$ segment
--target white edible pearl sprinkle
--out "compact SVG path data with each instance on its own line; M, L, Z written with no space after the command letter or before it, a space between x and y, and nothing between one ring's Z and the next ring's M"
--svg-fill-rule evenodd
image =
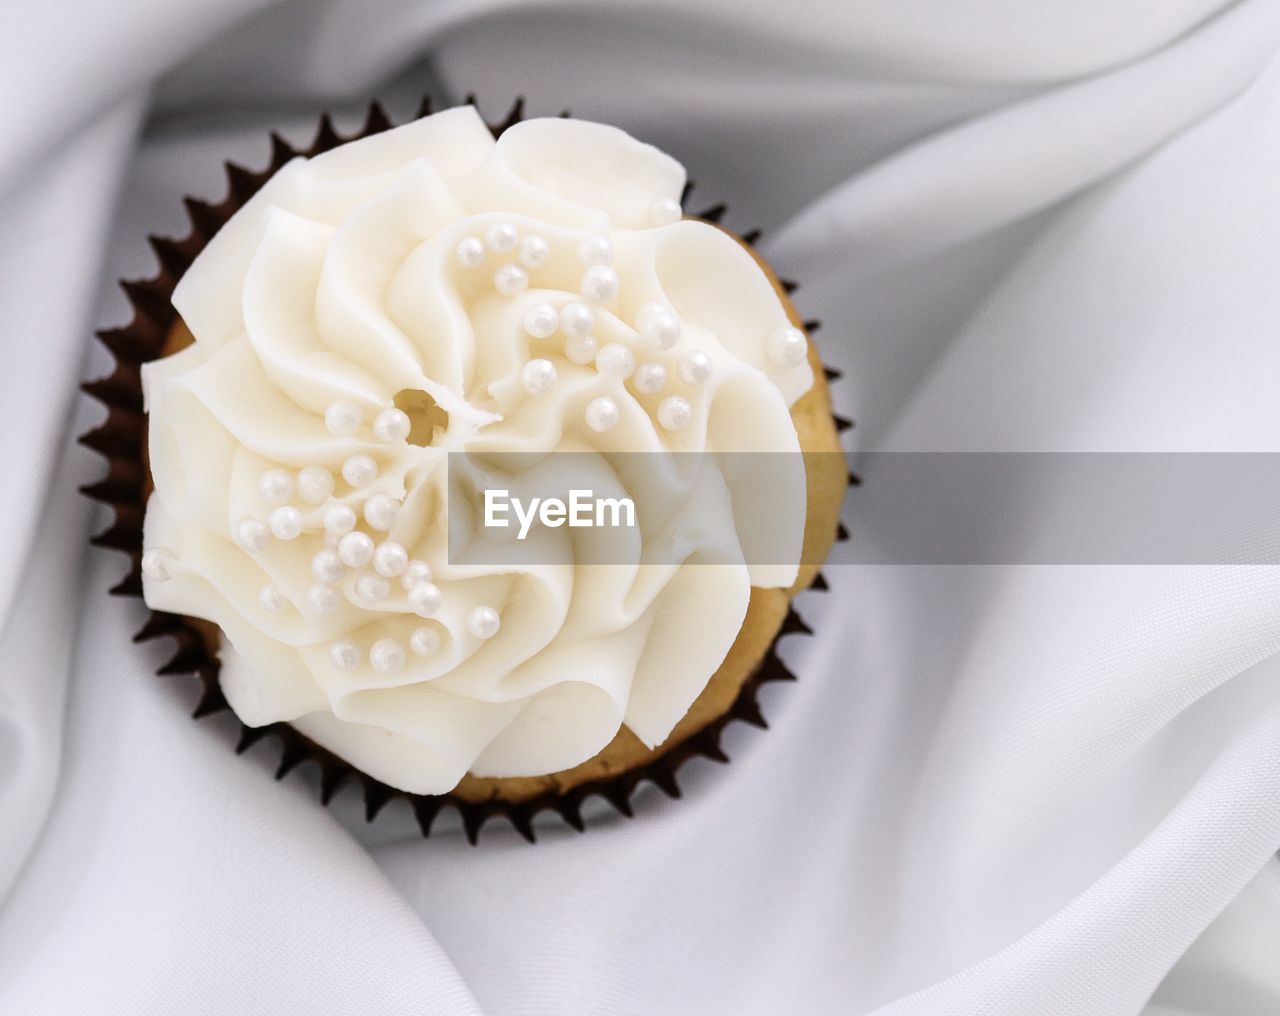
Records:
M365 502L363 510L364 517L369 526L378 531L389 531L394 524L401 506L399 501L385 494L375 494Z
M349 436L355 433L361 423L361 411L357 405L349 401L341 400L330 404L324 414L325 424L330 433L336 436Z
M309 504L322 504L332 493L335 485L333 477L329 470L319 466L312 465L303 468L299 473L297 479L297 487L299 494L303 501Z
M168 565L173 555L168 551L161 548L146 551L142 558L141 565L143 576L152 582L165 582L171 578Z
M682 216L682 209L679 203L671 198L656 201L650 208L650 220L656 225L665 225L679 220Z
M287 541L295 539L302 533L302 517L298 509L288 506L283 506L273 510L269 517L269 524L271 531L275 537Z
M637 315L637 329L644 340L652 346L661 350L669 350L677 344L681 336L682 326L679 318L671 308L659 303L647 303L641 307Z
M311 566L312 574L317 581L324 584L334 584L342 578L345 570L337 551L331 548L327 548L317 553L312 559Z
M499 222L489 226L485 234L485 240L488 248L496 253L506 253L514 249L519 239L519 233L514 224L507 222Z
M332 643L328 653L331 664L339 670L352 670L359 666L360 660L360 650L353 641L344 639Z
M358 598L369 604L378 603L386 599L390 591L389 583L385 578L371 573L365 573L358 577L355 584L355 591Z
M436 629L428 626L416 628L412 633L409 640L410 647L415 654L422 657L428 657L434 655L440 648L442 644L442 637Z
M662 427L671 431L681 430L688 425L692 417L692 408L688 400L680 396L672 396L665 397L660 403L657 412L657 419Z
M525 291L529 284L529 278L527 273L520 265L508 264L498 269L494 277L494 287L502 295L508 297L514 297Z
M421 617L431 617L439 608L442 601L442 594L438 587L428 581L424 581L415 585L409 590L407 598L409 606Z
M288 502L294 490L294 481L292 476L286 471L282 469L272 469L263 473L258 482L258 492L265 501L274 505L282 505Z
M540 303L532 306L523 314L522 323L524 331L533 338L540 339L548 338L556 332L559 327L559 314L555 307L548 303Z
M410 589L419 584L430 581L432 577L432 570L426 562L416 559L409 561L401 576L401 583L406 590Z
M308 589L306 596L307 602L312 611L320 615L327 615L336 612L341 602L341 596L337 589L329 585L313 584Z
M375 438L382 442L390 444L404 441L409 435L411 427L411 422L407 414L395 407L382 410L376 417L372 428Z
M351 487L358 488L364 486L373 481L377 475L377 465L373 458L368 455L362 453L351 456L344 461L341 470L343 478Z
M500 617L497 611L489 606L477 606L468 614L467 627L469 632L478 639L488 639L496 635L500 627Z
M562 307L559 314L560 330L568 338L582 337L589 334L594 324L594 313L591 308L584 304L576 301L569 303Z
M793 367L799 365L807 356L807 340L805 334L799 329L789 325L782 325L770 332L765 341L765 350L768 357L775 365L783 367Z
M356 531L349 533L342 537L338 544L337 552L343 564L349 567L358 568L368 563L374 554L374 542L366 533Z
M587 425L596 432L604 432L612 428L618 423L620 416L620 411L616 402L611 397L603 396L592 400L587 404L584 415Z
M277 613L284 607L285 599L277 588L272 583L262 587L259 593L259 602L263 609L272 613Z
M596 265L591 267L583 274L580 286L580 292L585 299L594 303L605 303L614 298L618 293L620 284L618 276L614 269L606 265Z
M337 504L328 508L324 513L323 522L326 533L333 538L339 538L352 531L356 525L357 519L355 512L350 506L343 504Z
M380 672L389 674L397 672L404 667L406 660L405 650L396 640L389 638L383 638L374 642L370 649L370 662L374 669Z
M636 358L633 352L626 346L621 343L614 342L604 345L598 352L595 361L598 372L611 374L623 380L631 376L636 366Z
M458 262L465 267L474 267L483 262L485 255L484 246L480 240L474 237L467 237L460 241L455 249L455 255Z
M592 363L595 358L598 348L597 340L589 335L573 336L566 340L564 349L566 357L572 362L579 365L586 365Z
M521 240L518 255L518 259L525 267L530 269L539 267L549 257L550 249L548 243L543 237L536 235L528 235Z
M711 359L705 352L698 350L691 350L682 355L677 364L677 374L680 380L687 385L696 386L704 384L711 378L713 371L713 365Z
M578 250L579 257L584 266L590 267L598 265L608 266L613 264L614 256L613 245L606 236L592 236L583 240L580 244Z
M650 361L639 365L633 377L633 385L640 394L653 394L661 390L667 384L667 369L660 363Z
M235 534L235 539L244 550L251 552L259 552L266 549L272 541L272 534L268 527L258 519L247 517L240 520L236 527Z
M548 359L537 358L527 362L521 370L521 385L528 394L535 395L543 394L552 390L557 382L557 372L553 363Z
M407 552L401 544L393 541L385 541L374 550L373 561L374 570L380 574L389 578L398 576L407 568L408 558Z

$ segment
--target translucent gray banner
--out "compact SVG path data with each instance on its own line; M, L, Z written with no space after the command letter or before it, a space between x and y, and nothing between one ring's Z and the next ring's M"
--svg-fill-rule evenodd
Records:
M833 560L846 563L923 564L1280 564L1280 453L879 453L860 455L854 467L864 484L852 492L844 512L851 539L839 547Z
M781 566L826 561L831 564L1280 564L1280 453L864 453L848 460L837 454L731 453L473 453L449 456L450 559L453 563L519 567L540 564L727 564ZM827 555L822 540L800 541L805 515L813 528L853 474L840 516L849 535ZM805 476L815 494L805 513Z

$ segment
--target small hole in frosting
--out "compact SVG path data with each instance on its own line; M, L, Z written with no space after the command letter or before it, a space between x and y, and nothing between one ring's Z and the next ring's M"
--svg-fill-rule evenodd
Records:
M449 421L447 413L437 405L435 401L427 392L413 389L404 389L394 396L394 405L408 416L410 421L410 429L407 439L408 443L423 447L429 447L437 437L437 430L442 432L447 429Z

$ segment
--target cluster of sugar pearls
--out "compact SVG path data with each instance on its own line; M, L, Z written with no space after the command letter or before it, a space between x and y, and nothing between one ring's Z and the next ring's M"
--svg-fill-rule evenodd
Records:
M633 351L624 343L612 342L600 346L592 334L595 321L594 304L602 304L600 277L591 279L592 272L608 272L615 284L609 294L610 299L617 294L616 275L612 268L613 246L605 236L592 236L581 242L578 253L586 268L582 292L585 302L571 302L560 311L560 329L564 337L564 354L571 362L581 365L593 364L599 373L612 375L624 382L629 381L637 394L650 395L659 393L668 383L668 369L658 360L639 361ZM670 351L680 342L683 330L680 319L670 307L657 303L647 303L640 308L635 323L635 328L643 343L657 351ZM671 394L662 399L657 408L657 421L665 430L678 431L686 427L692 418L692 407L685 396ZM602 396L589 401L585 409L585 421L592 430L602 433L616 425L621 417L620 408L612 397ZM705 384L712 376L712 362L705 352L691 350L682 355L676 373L690 386ZM525 327L535 338L540 337L528 327L528 318L536 311L543 315L550 305L539 305L526 316Z
M290 503L295 497L312 506L321 506L322 547L310 560L311 581L305 594L306 608L315 615L333 614L343 604L338 585L350 568L358 572L353 585L356 598L365 609L375 611L391 596L391 581L398 579L414 614L425 619L434 616L444 600L427 562L410 558L405 546L387 537L379 541L360 528L355 508L334 498L336 483L333 473L323 466L309 465L294 474L282 467L270 468L259 477L256 493L268 507L264 518L252 514L237 521L232 534L244 552L256 555L266 551L275 540L290 541L305 536L302 510ZM372 532L389 533L401 508L401 501L381 492L367 493L360 508L363 521ZM370 426L375 439L386 446L405 443L412 423L402 410L389 406L378 413ZM363 424L363 414L356 404L342 400L329 405L324 415L325 426L335 437L353 437ZM404 647L396 638L380 638L368 648L369 664L377 671L390 674L399 671L408 660ZM353 490L362 491L378 477L378 464L372 456L362 452L347 457L339 470L343 479ZM344 638L329 644L328 658L335 669L352 670L360 666L364 652L354 639ZM419 657L433 656L443 643L443 635L433 626L415 626L407 638L410 650ZM498 612L489 606L477 606L468 615L467 628L478 639L495 636L501 623ZM168 581L173 552L157 547L144 554L143 572L150 581ZM274 614L285 609L289 599L272 583L259 590L260 607Z
M618 295L621 281L613 267L614 247L606 235L591 235L580 242L577 253L584 269L579 288L581 298L559 308L543 301L527 309L520 324L533 340L548 340L558 335L563 339L562 352L571 363L582 366L593 364L598 372L611 374L630 383L638 394L653 395L663 390L669 381L667 368L657 360L638 362L635 353L623 343L613 341L601 347L592 333L595 321L594 305L606 304ZM518 264L505 263L495 272L494 287L502 295L514 297L528 288L527 270L540 266L549 254L549 245L542 236L531 234L521 237L514 223L499 222L489 226L483 239L468 236L458 243L455 256L464 268L475 268L483 264L489 251L502 256L518 249ZM672 308L660 303L647 303L640 308L634 325L642 340L657 351L670 351L680 342L684 326ZM520 384L527 394L537 396L551 392L559 381L555 363L547 357L532 357L520 369ZM684 385L695 388L710 380L714 369L710 356L701 350L687 350L678 360L675 373ZM694 415L688 398L672 393L659 401L655 419L664 430L679 431L687 426ZM615 399L605 395L591 400L583 411L586 424L600 434L617 425L622 413ZM793 365L791 335L776 341L771 333L766 350L778 365ZM650 215L658 226L680 219L680 205L669 200L656 203ZM800 335L802 356L804 336L795 329L789 330Z
M549 244L542 236L531 234L522 237L514 224L509 222L495 222L486 229L483 238L468 235L456 245L455 254L458 263L465 268L476 269L482 266L491 254L500 258L514 254L516 260L503 260L493 273L493 287L503 296L516 297L529 287L529 271L537 268L545 262L550 252Z

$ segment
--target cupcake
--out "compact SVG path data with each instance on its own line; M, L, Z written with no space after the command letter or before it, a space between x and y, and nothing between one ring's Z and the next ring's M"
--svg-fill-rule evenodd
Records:
M734 717L764 725L754 698L760 682L789 676L774 650L780 635L805 630L790 601L812 583L836 536L846 476L822 365L784 287L744 239L682 209L686 173L673 158L613 127L568 118L509 120L490 128L469 104L392 127L376 105L358 136L343 142L325 119L314 147L299 153L277 137L271 167L258 175L230 166L231 194L218 206L189 201L194 230L184 241L153 241L164 269L154 281L126 286L138 312L130 327L102 334L119 362L115 375L86 387L109 407L108 421L85 439L111 459L111 475L89 492L114 504L117 522L98 541L130 552L136 567L116 591L141 592L153 616L139 636L173 635L180 648L165 670L195 672L206 684L198 714L229 706L242 724L241 750L268 733L284 744L279 776L307 758L319 763L326 800L346 778L363 783L370 817L393 795L410 800L426 833L440 807L455 805L472 840L487 817L503 813L531 840L533 815L549 807L580 828L582 799L598 793L627 814L632 790L647 779L676 795L675 768L695 753L721 759L719 732ZM594 491L608 533L573 528L551 495ZM800 464L765 481L742 459ZM496 492L509 510L499 527Z

